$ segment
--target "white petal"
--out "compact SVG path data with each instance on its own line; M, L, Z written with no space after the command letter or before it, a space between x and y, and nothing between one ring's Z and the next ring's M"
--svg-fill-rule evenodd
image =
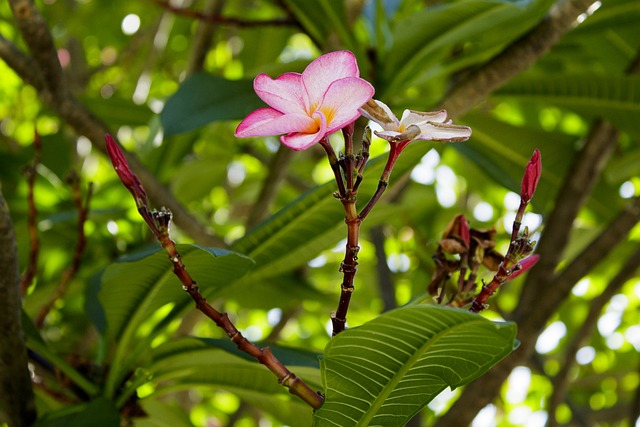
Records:
M408 126L412 124L420 124L425 122L444 123L447 119L447 113L444 109L436 112L422 112L411 110L405 110L400 121L401 125Z
M468 140L472 132L470 127L450 124L434 123L429 122L424 124L419 125L421 133L417 139L447 142L459 142Z
M399 128L399 122L397 118L389 108L387 105L380 101L372 99L361 107L360 111L364 117L381 125L385 130L392 131L397 131Z

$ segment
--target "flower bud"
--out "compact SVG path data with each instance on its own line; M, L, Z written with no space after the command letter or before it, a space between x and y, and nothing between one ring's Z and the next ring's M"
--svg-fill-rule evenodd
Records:
M111 135L107 134L105 136L107 151L115 170L124 186L130 191L136 201L137 206L140 207L147 204L147 195L138 178L131 170L123 153L116 142Z
M534 194L540 178L542 168L541 161L540 151L536 148L530 160L527 164L521 187L521 197L523 203L527 203L530 201Z

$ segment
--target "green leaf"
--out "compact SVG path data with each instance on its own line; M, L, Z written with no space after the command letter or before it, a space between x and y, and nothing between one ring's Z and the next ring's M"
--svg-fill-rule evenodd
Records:
M336 33L342 43L343 47L352 51L357 47L354 42L353 37L346 25L346 16L345 3L341 0L318 0L311 2L304 0L285 0L284 2L308 34L319 44L323 44L331 33Z
M92 112L110 125L115 127L124 126L146 126L154 115L148 106L136 104L132 100L114 97L106 99L100 96L96 97L80 97L83 102Z
M311 424L311 408L301 401L288 393L287 389L279 384L274 374L254 360L249 360L220 348L229 346L218 340L191 338L182 338L164 344L153 350L153 362L148 369L158 385L154 399L169 392L201 386L212 388L219 388L235 393L242 399L254 404L289 425L305 427ZM275 346L271 348L293 372L314 388L320 388L320 371L313 361L317 356L301 350L281 349Z
M97 296L103 308L106 321L106 336L118 343L111 363L112 367L106 382L106 396L113 397L120 381L144 353L150 342L161 329L159 325L166 325L186 308L191 301L188 295L182 289L182 284L173 273L172 266L164 249L155 249L130 256L110 266L104 271ZM191 276L197 282L202 294L209 297L247 272L254 263L245 256L223 249L202 247L197 245L178 245L182 260Z
M619 128L636 136L640 135L640 131L637 125L637 121L640 116L640 76L600 75L589 73L576 73L574 74L527 76L514 80L494 94L495 99L507 99L551 105L569 109L590 118L602 117L608 119Z
M165 134L169 136L193 130L212 122L223 120L240 120L252 111L264 105L254 92L252 80L240 80L234 81L203 73L196 73L185 80L175 94L169 98L163 110L160 115Z
M172 303L178 305L182 302L189 301L189 297L182 289L182 284L172 271L172 263L168 260L166 252L160 248L155 248L148 252L144 252L128 256L108 267L103 273L98 297L104 309L108 335L114 339L121 338L126 329L135 330L157 310L165 304ZM209 295L229 285L235 280L245 274L252 266L252 261L245 256L222 249L183 244L177 246L183 262L203 293Z
M454 389L471 381L484 373L513 350L517 326L512 323L495 323L466 311L431 305L410 305L384 314L360 327L349 329L336 337L327 345L321 366L326 398L323 405L314 415L314 426L398 426L406 424L420 409L447 387Z
M88 403L84 403L66 407L60 410L46 414L35 423L32 427L58 427L81 426L104 427L120 427L120 417L119 412L111 401L104 398L99 398Z

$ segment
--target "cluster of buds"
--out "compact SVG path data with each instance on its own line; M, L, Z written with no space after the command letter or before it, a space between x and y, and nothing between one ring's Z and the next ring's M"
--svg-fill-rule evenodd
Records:
M479 312L486 308L486 301L502 285L529 270L537 263L539 256L532 253L536 244L531 240L527 226L523 232L519 231L524 211L534 194L541 175L541 158L537 148L526 167L521 187L521 203L515 218L509 248L503 257L496 249L496 229L481 230L470 228L467 219L462 215L457 215L448 225L433 257L436 265L431 281L428 286L429 293L434 296L438 304L460 307L470 306L470 311ZM481 265L495 273L490 283L484 284L480 292L476 296L478 271ZM450 286L451 278L457 273L457 285Z

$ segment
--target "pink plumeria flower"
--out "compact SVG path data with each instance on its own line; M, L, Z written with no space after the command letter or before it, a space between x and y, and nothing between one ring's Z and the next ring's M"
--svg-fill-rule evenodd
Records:
M512 280L531 269L538 262L540 257L538 254L535 254L523 259L517 263L515 267L511 271L511 272L507 278L507 281Z
M541 160L541 156L539 150L536 148L531 158L526 167L521 186L521 197L523 203L528 203L534 195L540 178L542 169Z
M371 84L359 77L359 71L354 54L347 51L337 51L321 56L309 64L302 74L296 73L286 73L274 79L264 74L258 75L254 81L254 88L257 94L269 107L259 109L249 114L238 126L235 133L235 137L273 136L282 135L280 139L283 144L295 150L307 149L328 135L350 124L360 116L359 108L373 96L374 90Z

